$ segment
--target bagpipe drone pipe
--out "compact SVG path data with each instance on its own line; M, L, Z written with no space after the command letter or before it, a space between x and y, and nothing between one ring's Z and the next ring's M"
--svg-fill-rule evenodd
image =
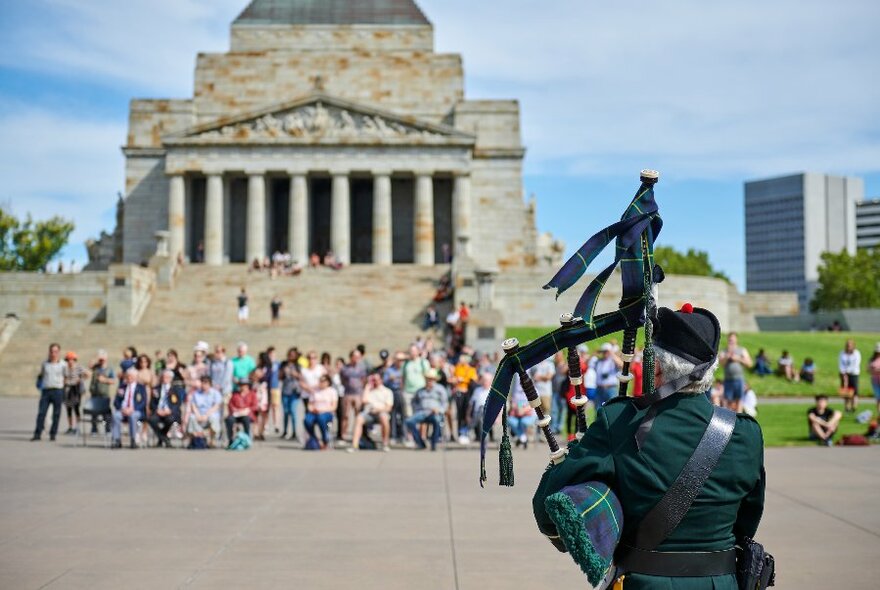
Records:
M560 446L550 426L551 418L545 415L533 382L527 372L533 366L567 348L569 376L576 393L573 403L578 411L578 434L573 444L577 444L586 429L584 405L587 401L583 391L583 377L576 349L578 345L623 330L622 360L624 364L620 380L619 394L625 396L630 379L629 366L634 354L637 329L645 327L644 386L646 392L653 389L652 323L648 320L656 314L654 286L663 280L662 270L653 263L654 242L663 227L654 195L654 187L660 175L654 170L643 170L640 176L641 184L619 221L597 232L570 258L544 288L557 290L557 297L577 283L597 256L613 241L615 245L614 261L593 279L581 297L572 313L561 316L561 327L525 345L521 345L515 338L503 343L505 355L498 366L484 410L481 431L481 461L480 484L487 481L485 463L489 432L500 414L504 425L499 455L500 467L499 485L510 486L514 484L512 454L507 426L506 407L514 375L518 376L529 403L534 409L550 450L551 463L558 464L565 460L568 449ZM602 290L617 267L621 271L622 297L617 310L599 315L594 314Z

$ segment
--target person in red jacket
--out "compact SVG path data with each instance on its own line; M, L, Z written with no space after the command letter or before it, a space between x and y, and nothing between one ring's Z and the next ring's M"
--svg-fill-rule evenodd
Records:
M228 415L226 419L227 439L230 445L234 437L233 434L234 428L236 423L241 424L246 434L250 437L250 427L256 411L258 403L256 394L252 389L249 382L245 381L239 383L239 389L233 392L228 405Z
M643 352L641 349L637 349L633 360L630 366L630 372L633 376L632 396L636 397L642 397L644 393L643 392Z

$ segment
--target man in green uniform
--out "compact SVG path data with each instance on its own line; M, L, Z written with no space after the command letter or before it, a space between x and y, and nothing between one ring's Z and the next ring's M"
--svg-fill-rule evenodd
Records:
M736 415L732 435L713 469L679 524L648 553L639 550L643 520L680 476L703 438L715 410L703 393L712 387L721 328L712 312L686 305L679 311L660 308L654 339L656 388L666 396L650 405L635 398L614 398L598 410L596 419L578 445L572 447L567 460L546 470L534 498L534 511L540 531L552 538L559 535L545 505L546 498L570 486L592 481L605 482L617 496L623 509L623 530L614 560L625 574L623 585L626 590L651 589L687 590L694 589L738 589L730 551L741 539L754 537L763 511L765 483L762 434L759 426L749 415ZM727 557L707 565L713 575L707 575L706 552Z

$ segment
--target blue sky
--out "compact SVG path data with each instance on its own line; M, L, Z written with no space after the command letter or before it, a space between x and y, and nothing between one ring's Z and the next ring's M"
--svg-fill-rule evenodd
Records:
M469 98L516 98L521 101L524 143L528 146L524 193L537 195L539 228L565 241L571 252L594 230L614 220L636 187L638 170L654 166L664 174L656 192L665 221L661 243L707 250L713 262L742 286L744 273L742 181L805 170L864 176L867 196L880 197L880 87L876 75L880 53L874 28L880 20L880 3L870 1L744 0L734 3L640 1L624 3L570 0L537 3L525 0L419 0L435 27L437 51L463 54ZM115 195L123 189L123 160L118 147L125 141L128 101L133 97L191 97L195 53L228 49L228 27L247 0L35 0L0 3L0 176L4 179L0 199L18 213L43 217L56 213L74 218L78 228L64 258L85 258L82 241L112 227Z

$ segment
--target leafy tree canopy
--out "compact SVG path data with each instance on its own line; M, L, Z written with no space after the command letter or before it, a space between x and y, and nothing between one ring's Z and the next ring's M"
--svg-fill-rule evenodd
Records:
M0 271L37 271L43 269L66 245L74 227L72 222L57 216L44 221L35 221L29 216L23 222L10 213L7 207L0 205Z
M726 274L714 268L711 263L707 252L689 248L686 253L680 252L669 246L657 246L654 251L655 263L660 265L666 274L672 274L715 277L730 283L730 279Z
M821 256L821 263L818 271L819 277L818 281L819 285L810 304L811 311L828 311L858 308L880 308L880 249L859 249L854 256L845 251L838 253L825 252Z

